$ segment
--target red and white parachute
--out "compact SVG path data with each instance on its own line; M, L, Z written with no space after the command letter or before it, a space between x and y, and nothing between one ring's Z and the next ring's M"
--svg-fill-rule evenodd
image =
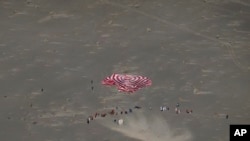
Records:
M152 81L148 78L143 76L136 75L120 74L115 74L115 73L110 76L105 78L102 82L103 85L108 85L113 86L113 85L117 87L118 91L124 92L128 92L131 93L136 91L144 87L152 85Z

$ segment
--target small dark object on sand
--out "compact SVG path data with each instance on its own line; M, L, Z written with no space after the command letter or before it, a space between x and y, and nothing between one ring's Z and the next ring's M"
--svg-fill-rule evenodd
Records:
M177 102L176 107L179 107L181 105L178 103Z
M88 117L92 120L94 119L93 116Z
M90 122L90 118L87 118L87 124L91 123Z
M34 105L31 103L30 106L31 107Z
M140 106L136 106L133 108L137 109L141 109L141 107Z
M190 110L186 109L186 113L191 114L192 114L193 110Z
M91 84L93 84L93 80L91 80Z
M161 111L163 111L163 107L161 105L160 110Z
M229 117L229 115L226 115L226 119L230 118Z
M118 120L114 119L114 123L115 122Z
M94 90L94 86L92 86L91 88L92 92Z
M41 91L42 92L45 90L42 88Z
M132 109L129 109L129 112L132 113Z
M123 113L128 114L128 112L126 111Z
M101 113L101 117L105 117L106 115L106 113L102 114Z
M120 114L123 114L123 111L121 111Z
M96 113L95 113L95 118L100 114Z
M34 124L34 125L38 123L35 121L31 123Z
M110 116L111 115L114 115L115 114L115 110L113 108L110 113L109 111Z
M179 110L176 106L175 110L176 114L180 114L180 108Z

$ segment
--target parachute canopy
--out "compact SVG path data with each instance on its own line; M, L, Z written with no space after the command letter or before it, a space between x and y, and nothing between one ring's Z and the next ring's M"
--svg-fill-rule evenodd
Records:
M103 85L116 86L118 90L119 91L123 92L127 92L132 93L144 87L152 85L152 81L148 78L143 76L138 75L120 74L115 74L115 73L110 76L106 77L102 82Z

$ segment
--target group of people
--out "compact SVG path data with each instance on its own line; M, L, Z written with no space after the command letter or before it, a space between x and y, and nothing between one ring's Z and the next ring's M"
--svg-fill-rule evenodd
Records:
M91 123L89 122L99 117L106 117L108 115L114 116L117 115L121 115L125 114L125 115L133 112L132 108L130 108L128 110L124 110L120 109L117 107L114 108L106 112L102 112L102 113L97 112L92 115L90 115L87 119L87 124ZM174 109L174 110L176 114L180 114L181 112L180 105L181 104L177 103ZM160 106L160 111L168 111L171 109L167 106ZM114 122L120 125L122 125L123 121L122 119L116 120L118 119L114 119ZM187 109L184 111L188 114L192 114L193 112L193 110L191 109ZM133 108L136 109L141 109L141 107L139 106L134 106ZM229 115L226 115L226 119L230 118L229 117ZM152 110L151 106L149 109Z
M127 110L119 110L118 107L114 108L107 112L101 112L103 113L97 112L92 115L88 116L87 120L87 124L91 123L89 122L99 117L106 117L108 115L112 115L110 116L116 115L120 115L125 114L132 113L132 109L130 108ZM90 81L91 85L91 89L93 92L94 88L94 81L92 80ZM142 107L138 106L134 106L135 109L139 109ZM123 122L122 120L118 120L119 125L121 122L121 121ZM113 121L116 122L116 120Z
M87 118L87 124L91 123L89 122L99 117L106 117L108 115L114 116L115 115L121 115L131 113L133 112L132 108L130 108L127 110L119 110L117 106L116 108L111 109L110 111L102 113L96 112L95 114L91 115ZM139 109L142 107L138 106L134 106L134 109ZM116 120L113 121L116 122Z
M180 105L181 104L177 103L174 110L176 114L180 114L181 112ZM171 109L169 107L165 106L160 106L160 111L168 111ZM192 114L193 112L193 110L191 109L187 109L184 111L188 114ZM225 118L228 119L229 119L229 115L228 114L223 114L223 117L225 115ZM151 106L150 109L152 109Z
M179 109L180 105L178 102L175 107L175 112L176 114L180 114L181 113L181 109L180 108ZM160 106L160 111L167 111L165 110L169 111L171 109L169 107L165 106ZM193 111L192 109L186 109L186 113L190 114L194 112Z
M120 110L118 109L120 108L116 107L107 112L103 112L101 113L97 112L92 115L90 115L87 119L87 124L91 123L89 122L99 117L106 117L108 115L114 116L117 115L121 115L125 114L132 113L133 109L132 111L132 108L130 108L127 110ZM178 102L175 107L175 110L176 114L180 114L181 112L180 107L179 109L180 105ZM165 106L160 106L160 111L169 111L170 109L169 107ZM190 114L194 112L193 111L192 109L186 109L186 113ZM141 107L139 106L134 106L134 109L141 109ZM118 122L119 121L115 119L114 122ZM151 106L150 109L151 110L152 110Z

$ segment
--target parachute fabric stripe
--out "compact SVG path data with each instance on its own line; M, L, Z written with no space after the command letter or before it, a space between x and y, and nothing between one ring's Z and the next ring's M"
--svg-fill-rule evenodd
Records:
M144 76L135 75L123 74L115 74L115 73L110 76L105 78L102 82L103 85L116 86L118 90L119 91L123 92L127 92L132 93L144 87L152 85L152 81L148 78Z

